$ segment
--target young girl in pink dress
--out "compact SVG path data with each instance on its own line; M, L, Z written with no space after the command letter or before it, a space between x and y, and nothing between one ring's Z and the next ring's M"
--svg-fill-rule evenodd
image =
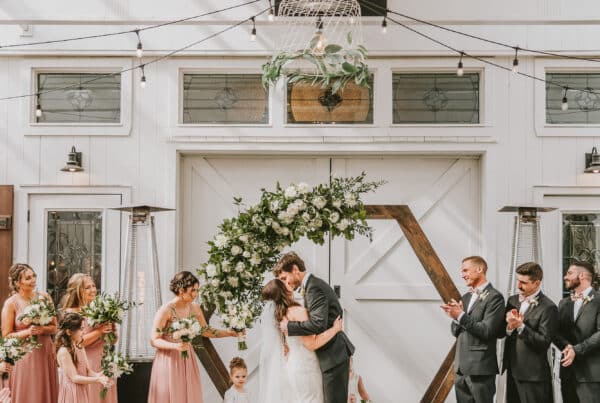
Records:
M175 275L170 284L170 290L177 296L161 307L155 315L151 340L152 345L157 349L153 364L149 390L148 403L184 403L189 402L202 403L202 393L199 368L192 346L188 343L176 341L169 334L165 334L159 329L166 329L174 319L195 316L203 327L208 326L199 305L194 302L198 295L199 281L193 274L187 271L182 271ZM222 337L237 336L236 332L228 330L209 329L203 332L203 337ZM182 351L187 351L188 358L182 358Z
M79 313L82 307L93 301L97 294L96 285L91 277L82 273L75 273L69 280L66 293L62 300L62 308L64 312L72 312ZM102 325L94 327L90 326L85 318L83 322L82 345L85 350L91 370L101 372L101 363L104 343L103 338L108 333L116 331L116 324L110 324ZM117 393L116 382L108 390L105 399L101 398L100 393L102 386L97 383L93 383L88 386L89 390L89 403L117 403Z
M88 386L90 384L98 384L102 386L110 386L111 381L105 376L100 373L94 371L90 368L85 351L81 346L82 340L82 325L83 319L78 313L68 312L61 319L58 332L56 338L57 360L62 370L62 381L60 385L58 400L59 403L82 403L90 401Z
M41 347L33 350L15 364L9 382L13 403L56 403L58 395L58 380L54 349L52 344L51 335L56 332L56 317L47 326L38 326L21 322L17 319L34 298L44 298L50 302L50 298L46 293L40 294L36 292L36 274L29 265L16 263L9 270L9 285L12 295L5 301L2 311L2 337L17 337L22 339L36 336Z

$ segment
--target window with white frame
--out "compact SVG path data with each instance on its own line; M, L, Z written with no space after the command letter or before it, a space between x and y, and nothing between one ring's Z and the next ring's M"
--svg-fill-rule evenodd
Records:
M36 72L36 91L39 95L32 106L37 109L38 104L42 112L33 114L37 123L121 123L121 73L61 72Z
M600 73L562 73L546 73L546 124L600 124ZM568 108L562 108L562 100L566 95Z
M392 79L393 89L393 124L480 124L480 73L464 73L461 77L453 73L393 73Z
M373 87L374 79L371 75L368 88L357 85L350 80L341 91L333 93L331 88L323 88L319 85L313 85L309 82L303 82L287 83L287 124L373 124Z
M230 74L184 73L183 78L182 114L180 122L184 124L267 124L269 120L269 92L263 87L260 74Z

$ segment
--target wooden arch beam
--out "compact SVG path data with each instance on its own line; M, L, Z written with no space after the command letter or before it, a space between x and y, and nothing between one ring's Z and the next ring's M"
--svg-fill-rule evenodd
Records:
M366 205L368 219L392 219L397 221L415 253L444 302L451 299L460 300L461 296L459 292L416 219L407 205ZM202 337L202 345L195 348L196 353L216 388L222 397L229 386L229 377L227 369L210 340ZM422 398L420 403L441 403L445 401L453 385L454 377L453 363L455 352L455 344L446 357ZM212 314L205 311L207 322Z

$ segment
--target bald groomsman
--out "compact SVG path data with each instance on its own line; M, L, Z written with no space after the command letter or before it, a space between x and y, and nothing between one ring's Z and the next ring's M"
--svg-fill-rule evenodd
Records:
M586 262L576 262L570 266L564 278L566 288L572 292L571 296L561 300L559 304L559 330L554 342L557 347L562 350L561 369L561 380L563 403L595 403L600 402L600 294L592 288L591 284L595 274L594 266Z
M451 327L452 334L457 338L457 346L454 367L456 372L455 377L455 390L458 403L492 403L496 388L495 383L498 368L496 352L497 337L502 330L504 323L504 298L486 279L487 265L484 259L478 256L473 256L463 259L461 267L461 275L470 291L462 296L461 301L450 300L447 304L442 305L442 309L453 319Z
M553 402L551 366L548 359L548 350L555 337L558 324L558 308L549 298L542 293L540 288L543 275L542 268L536 263L530 262L520 265L516 270L516 277L519 293L508 298L506 309L506 339L503 360L503 367L502 372L507 371L507 388L506 403L530 403Z

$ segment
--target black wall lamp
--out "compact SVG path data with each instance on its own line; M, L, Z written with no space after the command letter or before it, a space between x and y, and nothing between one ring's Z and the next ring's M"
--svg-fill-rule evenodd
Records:
M585 156L585 165L586 167L584 171L586 173L600 173L600 155L599 155L596 147L593 147L592 152L590 153L586 153Z
M77 152L75 146L72 146L71 151L68 155L68 160L65 166L60 170L66 172L79 172L83 171L82 164L82 152Z

